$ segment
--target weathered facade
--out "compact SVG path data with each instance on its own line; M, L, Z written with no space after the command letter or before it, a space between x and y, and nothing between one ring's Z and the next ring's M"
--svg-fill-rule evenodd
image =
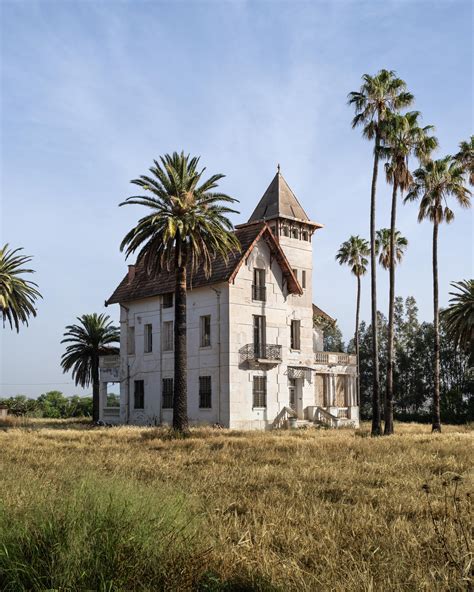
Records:
M280 173L278 172L247 223L237 226L235 231L242 245L242 252L231 257L228 262L216 260L210 279L201 270L190 280L187 299L188 411L190 423L215 424L238 429L258 429L315 423L324 423L333 426L359 422L355 357L347 354L322 352L322 336L313 323L313 259L312 244L314 233L321 225L310 220ZM170 424L172 417L173 370L174 273L165 271L151 278L140 265L129 267L129 272L107 302L120 304L121 341L119 358L104 359L101 372L102 419L107 422L146 424ZM105 407L107 382L120 382L120 409Z

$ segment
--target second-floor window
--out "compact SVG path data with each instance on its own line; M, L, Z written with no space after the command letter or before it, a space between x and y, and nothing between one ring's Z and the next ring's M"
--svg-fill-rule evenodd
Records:
M172 293L167 293L163 294L162 299L162 304L163 308L169 308L173 307L173 293L171 292Z
M135 380L134 383L134 409L144 409L144 380Z
M163 324L163 351L173 351L173 321L164 321Z
M300 350L300 335L301 321L299 320L292 320L291 323L291 341L290 345L291 349L296 350Z
M305 289L306 289L306 272L304 269L302 272L302 288Z
M163 378L162 383L162 408L164 409L173 408L173 398L174 384L173 378Z
M261 269L255 268L254 271L253 294L253 300L262 301L266 301L266 296L265 273L265 269Z
M253 334L255 355L261 358L265 357L266 335L266 320L265 316L257 315L253 315Z
M209 347L211 344L211 315L200 316L200 347Z
M153 350L153 341L152 328L152 324L145 324L144 327L144 353L151 353Z
M128 327L127 336L127 350L129 355L135 355L135 328L134 326L130 326Z

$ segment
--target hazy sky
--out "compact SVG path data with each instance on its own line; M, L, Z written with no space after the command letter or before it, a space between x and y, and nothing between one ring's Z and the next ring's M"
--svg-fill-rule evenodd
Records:
M44 297L38 306L38 316L17 335L7 328L2 331L0 397L21 393L33 396L56 387L69 395L79 391L59 367L63 329L80 314L105 310L117 321L119 306L102 307L125 272L125 261L117 245L142 212L138 207L117 208L119 202L134 192L129 180L147 171L155 156L180 149L199 155L210 173L226 173L221 189L239 199L241 215L234 222L245 222L281 163L283 174L312 219L325 224L314 239L314 302L338 319L347 341L353 330L355 280L333 260L339 244L351 234L368 235L372 148L350 125L352 111L346 104L347 93L360 87L360 75L384 68L395 69L416 96L415 108L422 112L424 124L435 124L442 154L455 152L459 142L473 132L472 7L470 0L334 2L223 1L131 2L113 1L40 2L1 0L2 45L1 128L1 242L22 247L34 257L35 278ZM397 277L397 294L416 296L423 321L432 318L431 229L429 223L417 224L415 205L400 206L398 227L411 243ZM440 303L447 305L450 281L472 277L472 213L455 209L457 220L440 230ZM378 227L389 225L389 193L381 173L378 191ZM387 311L387 272L379 271L379 306ZM362 318L370 318L369 281L364 280Z

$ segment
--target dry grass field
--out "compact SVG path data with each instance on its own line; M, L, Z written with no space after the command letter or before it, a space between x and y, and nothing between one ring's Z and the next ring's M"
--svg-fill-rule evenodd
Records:
M5 422L0 429L0 589L8 591L33 590L196 590L212 592L238 590L352 591L469 590L470 494L472 487L473 432L467 427L444 427L444 433L431 435L429 425L396 425L397 434L388 438L370 439L367 425L360 430L249 433L196 429L188 439L170 439L167 431L156 428L90 428L87 423L33 420Z

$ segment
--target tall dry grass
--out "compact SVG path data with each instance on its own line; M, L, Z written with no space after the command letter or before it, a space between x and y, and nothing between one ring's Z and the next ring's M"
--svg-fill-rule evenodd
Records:
M469 531L469 496L472 485L472 432L468 428L446 427L443 434L431 434L427 425L397 425L397 435L372 440L366 430L249 433L195 429L188 439L172 440L164 429L124 427L87 429L87 425L30 422L6 427L0 433L1 466L0 501L0 582L7 590L80 589L115 590L329 590L359 591L468 590L470 559L465 533ZM456 503L451 497L451 483L456 483ZM467 527L462 531L456 527L456 520Z

